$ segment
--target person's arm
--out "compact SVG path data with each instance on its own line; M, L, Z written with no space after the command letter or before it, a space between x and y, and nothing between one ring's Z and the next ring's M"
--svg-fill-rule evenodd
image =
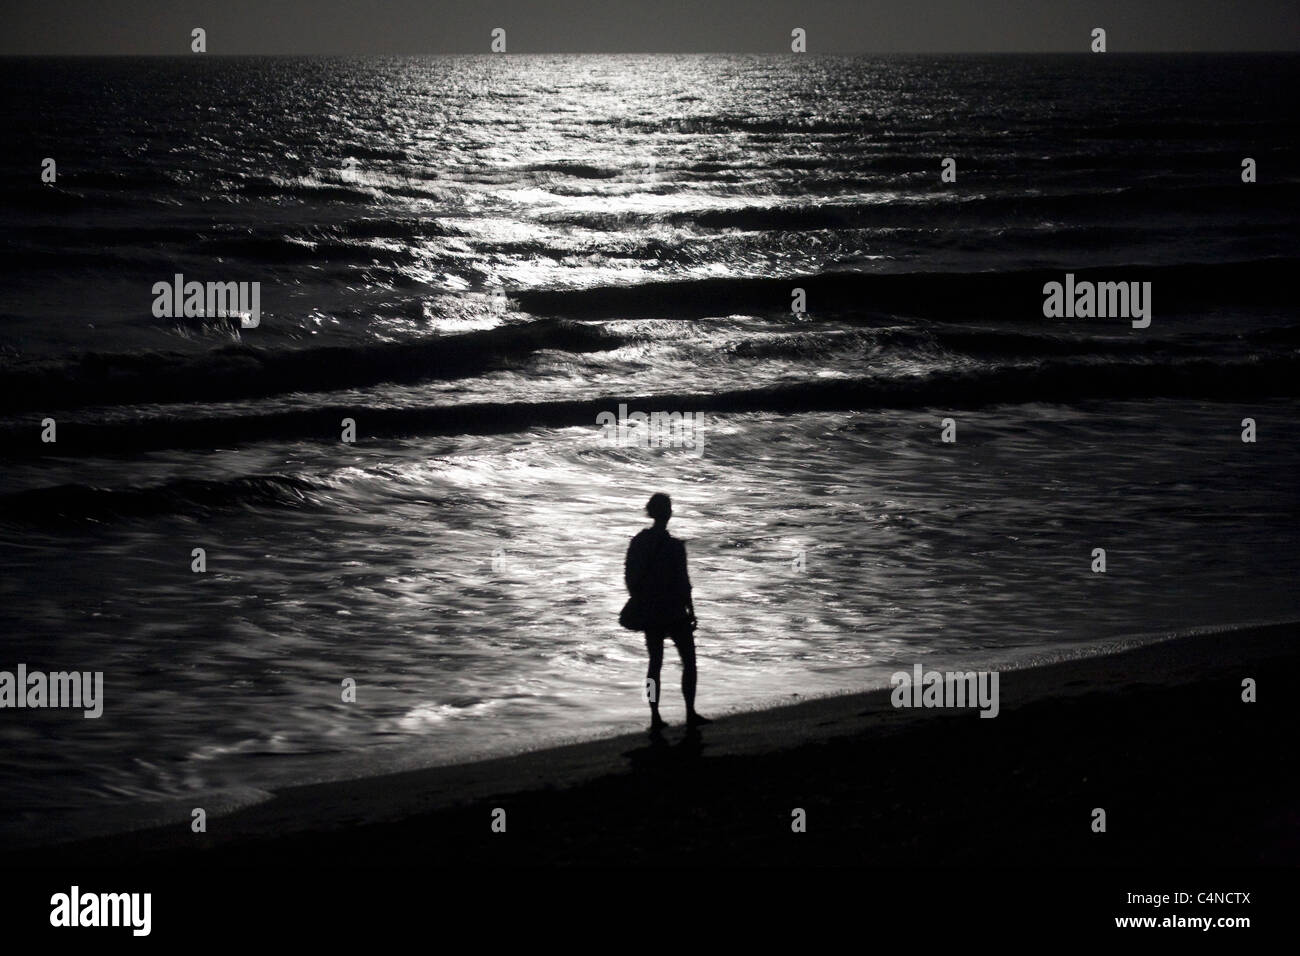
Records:
M693 600L693 590L689 575L685 544L682 542L681 546L682 552L681 569L685 585L686 595L686 605L691 622L696 620L696 615Z

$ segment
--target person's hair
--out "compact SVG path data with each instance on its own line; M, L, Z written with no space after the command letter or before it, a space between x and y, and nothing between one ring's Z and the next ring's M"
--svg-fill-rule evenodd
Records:
M671 501L668 495L661 493L655 493L650 498L645 507L646 512L651 518L656 520L665 519L671 515Z

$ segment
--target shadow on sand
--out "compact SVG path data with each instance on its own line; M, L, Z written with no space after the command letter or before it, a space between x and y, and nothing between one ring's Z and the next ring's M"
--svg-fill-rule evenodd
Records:
M649 744L623 753L634 771L656 769L679 768L696 763L703 754L705 747L701 730L695 726L686 730L674 744L670 739L679 735L662 731L649 733Z

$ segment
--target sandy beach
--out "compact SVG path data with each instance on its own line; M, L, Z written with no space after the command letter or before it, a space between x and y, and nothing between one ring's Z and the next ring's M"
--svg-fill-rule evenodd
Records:
M188 814L173 826L9 854L4 866L300 866L347 858L353 865L764 865L961 866L974 863L1014 866L1294 866L1300 857L1294 724L1286 703L1285 682L1300 663L1295 624L1188 634L1122 652L1000 674L1000 714L983 720L976 710L894 708L888 691L835 697L721 719L693 735L674 725L658 743L641 733L476 763L284 790L268 801L208 822L207 834L191 833ZM1106 810L1106 833L1092 832L1093 809ZM1242 681L1256 681L1258 702L1242 701ZM791 830L797 808L806 814L806 833ZM505 810L505 833L492 831L496 809Z

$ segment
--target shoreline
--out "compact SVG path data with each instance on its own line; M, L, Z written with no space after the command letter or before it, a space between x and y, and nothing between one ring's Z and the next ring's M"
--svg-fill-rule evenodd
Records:
M1300 663L1300 625L1290 623L1192 631L1105 653L1001 672L1000 715L987 721L974 709L894 709L888 689L825 697L720 718L693 735L675 724L659 743L638 732L471 762L285 788L264 800L209 819L207 833L191 833L187 811L170 826L15 849L0 855L5 866L315 863L342 851L373 864L397 865L435 834L441 862L618 862L620 846L628 863L667 833L651 854L687 855L695 862L787 862L790 851L815 862L848 862L851 847L884 852L899 838L879 825L907 820L964 860L1004 840L1029 853L1038 827L1070 846L1061 862L1092 862L1095 849L1130 843L1136 834L1125 826L1123 838L1090 833L1088 812L1109 802L1116 825L1137 810L1163 834L1201 818L1217 804L1241 805L1191 840L1184 833L1175 846L1186 860L1246 863L1300 863L1300 816L1294 810L1295 770L1286 764L1295 741L1276 738L1287 723L1279 686ZM1057 807L1027 831L1011 836L1017 816L972 832L957 823L973 814L999 820L1014 808ZM804 808L811 823L797 846L788 840L792 808ZM1256 680L1260 701L1241 702L1240 680ZM491 832L492 812L505 809L509 837ZM1068 814L1061 803L1063 788L1079 797ZM701 814L714 824L698 832Z
M224 818L240 810L276 799L278 795L308 787L354 784L372 778L390 778L411 773L436 771L625 738L632 741L644 736L633 721L603 721L583 733L551 733L529 743L464 750L430 761L424 744L411 742L391 745L379 756L339 753L314 762L298 764L307 779L290 784L271 780L250 780L173 795L159 795L131 803L115 803L61 811L30 823L26 835L17 824L0 830L0 854L39 847L75 844L168 827L171 821L187 817L193 807L204 807L209 820ZM970 654L929 651L922 655L927 671L977 668L1004 673L1111 655L1139 647L1185 638L1294 622L1280 619L1187 627L1180 630L1117 635L1061 645L1024 648L983 648L973 660ZM840 697L865 697L888 689L883 678L856 687L815 689L790 695L765 697L724 709L705 707L710 716L729 720ZM665 704L670 715L682 705L674 683ZM346 764L352 772L338 772Z

